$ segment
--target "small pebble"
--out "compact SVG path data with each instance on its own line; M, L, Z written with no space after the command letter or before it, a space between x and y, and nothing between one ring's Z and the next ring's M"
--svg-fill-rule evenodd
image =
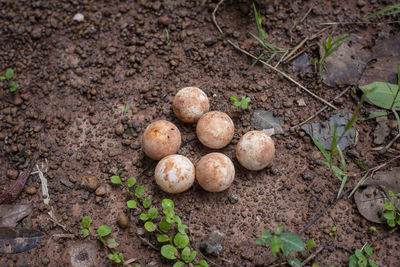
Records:
M73 18L74 22L75 21L81 22L84 21L84 15L80 13L76 13Z
M25 189L26 193L30 195L32 195L36 194L37 190L35 187L31 186L27 186Z
M117 217L117 221L118 225L123 229L126 229L128 227L129 223L129 222L128 218L124 212L120 212Z

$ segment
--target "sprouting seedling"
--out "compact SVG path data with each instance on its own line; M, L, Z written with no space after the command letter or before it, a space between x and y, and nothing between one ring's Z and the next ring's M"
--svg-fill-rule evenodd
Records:
M171 43L169 32L167 28L165 28L166 38L166 43L167 47L169 47Z
M0 76L0 80L8 80L9 82L9 86L10 92L15 92L16 90L19 86L15 81L11 80L13 78L14 74L14 70L12 68L8 68L6 71L5 76Z
M127 115L126 114L128 111L130 107L130 101L128 101L125 106L123 113L123 115Z
M333 53L341 47L346 39L350 37L350 35L347 35L338 39L334 41L332 41L332 37L331 33L326 41L327 42L323 42L322 45L324 51L324 55L320 58L318 63L319 67L319 72L321 79L322 77L323 71L323 67L325 60L331 56L332 56Z
M199 260L195 263L197 252L189 248L189 237L186 233L188 226L182 223L181 218L175 213L173 200L167 199L163 199L161 203L162 204L162 208L161 212L156 208L152 206L152 201L151 197L147 195L145 187L136 184L137 180L133 177L127 179L126 184L123 185L119 173L111 177L111 183L121 185L128 193L130 198L126 203L127 207L131 209L135 209L139 206L143 212L138 217L143 221L145 230L150 233L155 233L157 241L162 244L160 251L161 255L166 259L175 261L173 267L182 267L193 262L195 267L207 267L208 265L205 260Z
M365 100L366 95L364 94L361 99L357 106L355 111L350 119L344 127L342 134L337 138L337 126L335 123L334 126L332 140L331 139L330 154L327 151L317 139L310 135L310 136L314 143L325 157L326 161L321 161L321 163L329 167L341 183L337 196L338 199L343 190L348 178L347 164L342 151L339 145L341 141L349 130L351 129L356 121L360 111L361 107ZM333 164L333 158L338 155L341 163L341 168Z
M372 259L370 257L373 253L373 251L371 247L366 245L364 245L362 249L356 249L354 254L349 257L349 267L368 267L366 266L375 267L379 267L379 265Z
M383 217L386 219L387 223L390 227L394 227L398 225L400 226L400 209L399 209L395 206L393 201L391 199L387 199L384 204L384 208L385 210L383 213ZM388 196L395 199L396 201L400 201L400 193L394 194L392 190L388 190Z
M332 227L330 232L329 235L329 236L333 236L336 235L337 230L337 226L336 225Z
M292 251L304 251L304 244L302 239L296 234L289 232L283 232L283 226L278 226L274 228L274 232L272 233L268 230L266 230L262 233L261 238L256 238L255 241L258 244L266 246L269 244L270 251L275 258L279 252L282 252L287 259L289 264L292 266L301 266L301 262L296 258L288 258Z
M81 225L82 229L80 230L80 234L81 232L83 238L85 238L90 235L90 231L89 228L91 224L91 220L92 221L90 217L88 216L84 216L81 221Z
M263 47L266 51L266 52L271 54L268 59L266 63L270 63L275 56L279 53L284 53L287 51L279 49L267 41L267 36L265 31L262 26L262 19L260 14L256 7L255 3L254 2L252 3L256 21L259 37L251 33L249 34L258 41ZM264 53L261 53L255 60L247 70L248 71L250 71L260 59L264 57Z
M242 95L241 100L240 102L236 96L232 96L230 99L233 103L235 106L240 107L244 110L248 108L248 103L252 101L251 100L249 97L245 97L243 96Z

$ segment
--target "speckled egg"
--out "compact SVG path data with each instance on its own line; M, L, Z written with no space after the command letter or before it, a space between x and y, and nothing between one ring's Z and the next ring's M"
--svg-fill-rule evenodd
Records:
M160 160L156 167L155 172L155 180L158 186L164 191L168 193L175 194L183 192L189 189L192 185L194 181L195 177L195 168L191 161L187 158L181 155L173 154L175 155L170 155Z
M196 166L196 179L202 188L207 191L212 192L220 192L228 188L232 183L234 179L235 175L235 169L233 164L231 160L225 155L220 153L214 152L215 153L210 153L202 157Z
M275 149L274 142L271 137L262 131L250 131L241 137L236 147L236 156L240 164L244 167L249 170L260 170L268 166L274 157Z
M177 118L182 121L188 123L193 123L197 122L204 113L208 112L209 108L209 101L207 95L200 89L196 87L186 87L178 91L174 98L173 103L173 110Z
M197 123L196 132L198 138L202 144L210 148L217 149L223 148L230 143L233 137L235 128L233 123L230 117L226 113L218 111L211 111L204 114Z
M149 157L155 160L159 160L169 155L177 153L181 144L181 135L179 129L172 123L168 121L164 120L159 120L150 124L145 130L142 136L141 143L142 148L145 154Z

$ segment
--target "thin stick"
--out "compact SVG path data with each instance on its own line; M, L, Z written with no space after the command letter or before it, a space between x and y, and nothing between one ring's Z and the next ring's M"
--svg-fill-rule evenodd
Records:
M142 241L152 248L157 251L159 251L159 249L157 248L147 240L144 238L140 236L136 233L136 236Z
M326 109L329 107L327 106L325 106L322 108L307 119L304 121L292 127L291 128L291 129L295 129L300 127L309 121L313 119ZM345 94L351 87L351 85L344 90L337 96L332 100L335 100L339 98Z
M215 25L220 33L223 34L223 32L221 28L219 26L216 20L216 16L215 15L219 7L224 1L225 0L220 0L220 1L216 6L213 12L212 13L212 18Z
M324 247L320 247L317 251L312 254L306 259L302 262L302 264L303 266L314 258L324 249Z
M336 110L337 108L333 105L322 98L316 95L309 90L298 82L282 71L278 69L264 61L260 59L259 62L263 63L266 66L279 73L286 78L311 95L315 98L319 100L332 108ZM223 34L223 32L217 23L215 15L219 7L224 1L225 0L221 0L216 6L213 12L212 13L213 21L220 33ZM235 48L245 54L255 59L257 59L257 57L250 53L245 50L242 49L238 46L228 39L227 42L229 43Z
M310 6L310 7L306 13L300 21L301 24L309 14L315 5L319 4L320 0L319 0L315 2L314 2L312 6Z
M286 51L283 56L282 56L278 62L275 66L276 69L283 60L286 56L288 52L288 50L286 50Z
M260 62L266 66L277 72L293 83L295 84L302 89L315 98L327 105L336 110L337 108L333 105L322 98L316 95L308 89L298 82L282 71L278 69L264 61L260 59L259 62ZM235 48L245 54L255 59L257 59L257 57L250 53L245 50L242 49L231 41L229 40L226 41L233 46Z
M380 24L382 23L366 22L326 22L328 23L323 23L320 25L341 25L358 24L376 24L374 25L379 24ZM400 21L388 21L390 22L385 22L385 24L391 24L400 23Z
M299 49L309 40L309 37L307 37L301 41L292 51L283 58L283 59L285 62L287 58L289 58Z

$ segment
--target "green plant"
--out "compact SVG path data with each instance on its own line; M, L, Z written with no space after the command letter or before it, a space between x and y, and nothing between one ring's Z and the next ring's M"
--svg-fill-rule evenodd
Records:
M366 20L379 15L386 13L389 15L396 14L400 13L400 3L396 3L398 4L395 4L380 10L369 15L363 18L363 20ZM390 12L388 11L392 11Z
M393 202L389 199L385 201L384 206L385 212L384 210L383 217L387 220L387 224L391 227L395 227L396 225L400 225L400 210L396 208L396 207ZM395 194L391 191L393 190L388 190L388 194L390 198L391 197L395 199L395 201L400 201L400 193Z
M291 266L302 266L301 262L296 258L288 258L291 252L296 251L303 251L305 246L301 238L296 234L289 232L283 232L283 226L278 226L274 228L274 232L272 233L268 230L266 230L262 233L261 238L256 238L255 241L258 244L265 246L269 244L269 247L272 254L275 258L277 255L277 253L282 252L285 257L287 258L288 262Z
M83 238L85 238L90 235L90 231L89 228L91 224L91 220L92 221L90 217L88 216L84 216L81 221L81 225L82 229L80 230L80 234L81 232Z
M306 246L307 249L312 249L314 247L315 243L316 242L312 239L311 239L307 241Z
M371 232L376 232L377 230L378 229L374 226L370 226L369 229Z
M361 249L356 249L355 253L349 257L349 267L365 267L369 266L373 267L377 267L379 266L374 260L369 258L373 253L373 252L372 248L366 245L360 250Z
M152 206L152 198L146 194L146 189L142 186L136 186L136 180L133 176L127 180L125 185L123 184L119 175L119 174L111 177L111 182L122 186L128 193L130 198L126 203L127 207L131 209L136 209L139 205L142 212L138 217L143 221L145 230L148 232L155 233L157 241L162 244L160 251L162 256L167 259L176 261L172 267L181 267L187 264L194 263L197 255L197 252L189 248L189 237L186 233L188 226L182 223L181 218L175 213L173 200L167 199L163 199L161 203L162 207L161 213L157 208ZM204 267L209 266L205 260L199 260L193 265L196 267Z
M256 21L259 37L251 33L249 34L254 38L262 45L266 52L271 54L266 63L270 63L275 56L279 53L284 53L287 51L279 49L267 41L267 36L265 31L262 26L262 19L260 14L256 7L255 3L254 2L252 3ZM264 53L261 53L258 57L251 65L246 71L250 71L254 66L264 55Z
M330 232L329 235L332 236L336 235L337 230L337 226L336 225L332 227Z
M347 35L336 40L332 42L332 36L331 33L326 41L327 42L323 42L322 45L324 51L324 55L321 57L320 58L318 62L319 70L319 74L322 79L323 70L323 67L325 60L331 56L335 51L341 47L345 39L346 39L351 35Z
M165 28L166 38L166 43L167 47L169 47L171 43L169 32L167 28Z
M10 92L15 92L19 85L15 82L16 81L10 80L13 78L14 74L14 70L12 68L8 68L4 76L0 76L0 80L8 80L9 82L9 88Z
M326 161L320 161L325 165L329 167L337 178L338 178L341 183L337 196L338 199L343 190L348 178L347 167L346 161L339 145L342 139L345 135L347 131L351 129L356 121L361 108L365 100L365 93L361 99L356 108L356 109L351 118L345 126L341 135L338 139L337 134L337 126L335 122L334 127L333 134L330 149L330 153L327 152L325 148L321 145L319 141L312 136L310 136L313 141L318 148L326 159ZM341 169L334 164L334 159L338 154L341 165Z
M249 97L245 97L243 96L242 95L241 100L240 102L236 96L232 96L230 99L231 102L233 102L234 106L240 107L244 110L248 108L248 103L252 101L251 100Z
M386 109L391 111L394 115L396 119L399 133L400 133L400 118L398 112L400 109L400 74L399 65L397 65L397 75L398 83L397 85L385 82L374 82L370 84L364 86L360 86L360 88L371 102L378 107ZM386 116L389 114L385 111L381 112L375 113L369 116L368 119L374 118L382 116Z

